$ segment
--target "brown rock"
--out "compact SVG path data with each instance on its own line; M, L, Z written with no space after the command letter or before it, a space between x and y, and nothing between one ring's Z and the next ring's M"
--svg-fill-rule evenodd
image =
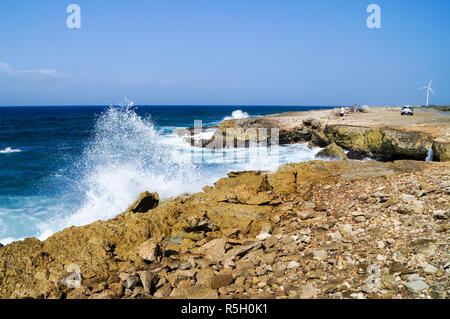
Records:
M210 288L214 289L218 289L222 287L228 286L233 280L233 277L231 273L222 273L224 274L219 274L212 277L210 283Z
M159 194L155 192L153 194L147 191L141 194L140 193L139 198L126 210L134 213L144 213L158 206L159 202Z
M316 157L323 157L337 159L345 160L348 159L343 149L333 142L329 145L316 154Z
M154 293L154 297L161 298L163 298L167 297L171 294L172 290L172 288L170 284L168 282L161 287Z
M214 276L214 274L213 270L209 268L205 268L205 269L198 270L196 276L196 287L201 287L206 288L210 286L211 280Z
M308 299L316 297L319 292L319 290L315 288L312 284L307 284L303 286L302 285L300 297L302 299Z
M227 242L228 241L224 238L218 238L212 240L201 246L193 250L194 253L202 254L208 259L212 262L215 263L219 262L223 257L225 253L225 246Z
M400 204L397 209L397 213L398 212L401 214L420 214L422 213L424 209L423 204L419 201L411 201L409 202Z
M140 278L144 288L145 293L153 294L155 292L158 281L159 280L158 275L153 272L149 271L144 271L140 273Z
M393 261L389 269L389 273L392 274L398 273L402 275L414 273L414 271L410 269L409 269L400 263Z
M241 260L237 262L236 263L236 267L235 271L238 276L252 275L253 274L254 276L255 270L255 265L250 261Z
M146 241L140 245L138 250L138 254L143 260L151 262L156 261L161 254L159 243L160 242L155 239L151 238Z
M204 288L200 288L202 289L191 289L189 292L189 298L194 299L217 299L218 297L218 295L216 291L212 289Z

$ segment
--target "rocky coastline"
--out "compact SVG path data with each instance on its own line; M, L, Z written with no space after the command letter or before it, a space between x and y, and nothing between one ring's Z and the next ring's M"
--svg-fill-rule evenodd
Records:
M401 118L396 108L373 108L360 114L347 113L342 121L336 114L336 110L285 113L256 118L229 120L214 128L202 128L201 132L210 134L206 140L195 135L194 128L176 132L194 146L209 147L215 139L222 139L229 128L233 128L233 144L244 145L255 136L270 142L271 135L260 135L259 128L280 128L278 137L281 144L307 142L311 145L325 147L317 156L342 159L338 161L313 161L282 166L275 172L248 171L231 173L197 194L184 194L173 199L160 200L158 193L145 192L123 213L108 221L98 221L85 226L67 228L43 241L29 238L0 247L0 298L305 298L448 298L450 294L450 256L449 249L450 188L449 117L418 111L413 118ZM368 156L386 161L348 161ZM432 149L433 161L423 161Z
M389 161L405 159L425 160L431 148L434 161L450 161L450 141L448 137L450 130L450 116L417 109L413 117L401 116L399 107L373 107L364 109L360 113L354 113L348 110L343 119L340 118L338 109L333 109L303 112L291 112L271 115L263 117L231 120L223 121L210 139L196 139L192 128L181 133L191 145L209 148L227 147L227 129L234 148L239 145L248 146L250 140L262 141L267 144L271 143L271 129L276 127L279 131L277 140L279 144L308 143L312 146L326 147L332 143L349 151L347 155L349 159L360 159L368 157L384 161ZM262 134L259 129L267 130Z
M67 228L43 241L30 238L0 247L0 298L89 298L93 299L116 298L449 298L450 255L449 250L450 162L406 161L384 162L316 161L284 165L272 174L257 171L233 172L197 193L161 202L157 193L145 192L123 213L107 221L98 221L85 226Z

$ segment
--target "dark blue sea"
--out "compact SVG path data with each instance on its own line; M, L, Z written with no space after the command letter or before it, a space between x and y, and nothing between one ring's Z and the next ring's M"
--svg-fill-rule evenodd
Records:
M0 107L0 244L27 237L36 237L44 239L55 232L72 225L83 225L100 219L104 220L124 211L140 192L147 190L160 192L161 197L171 197L186 192L197 192L204 186L212 183L232 170L255 169L274 169L284 163L311 160L318 151L301 144L278 147L276 156L270 153L260 155L260 150L248 149L232 154L228 151L211 151L193 148L172 132L178 128L192 127L195 120L201 120L205 126L217 125L226 118L251 117L289 111L318 109L322 107L248 106L100 106L62 107Z

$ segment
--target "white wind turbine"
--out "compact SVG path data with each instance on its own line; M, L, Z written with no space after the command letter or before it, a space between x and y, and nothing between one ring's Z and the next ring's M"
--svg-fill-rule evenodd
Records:
M426 99L426 106L428 106L429 102L429 94L430 90L434 95L436 95L434 91L432 90L431 86L433 78L432 77L428 85L420 88L418 89L425 89L427 90Z

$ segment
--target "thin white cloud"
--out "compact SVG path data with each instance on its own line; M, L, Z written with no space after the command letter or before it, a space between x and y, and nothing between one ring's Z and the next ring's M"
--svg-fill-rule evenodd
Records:
M36 74L51 77L65 77L69 75L62 73L55 71L57 70L49 69L25 70L18 70L11 67L11 66L4 62L0 62L0 73L2 72L11 75L15 76L25 74Z

